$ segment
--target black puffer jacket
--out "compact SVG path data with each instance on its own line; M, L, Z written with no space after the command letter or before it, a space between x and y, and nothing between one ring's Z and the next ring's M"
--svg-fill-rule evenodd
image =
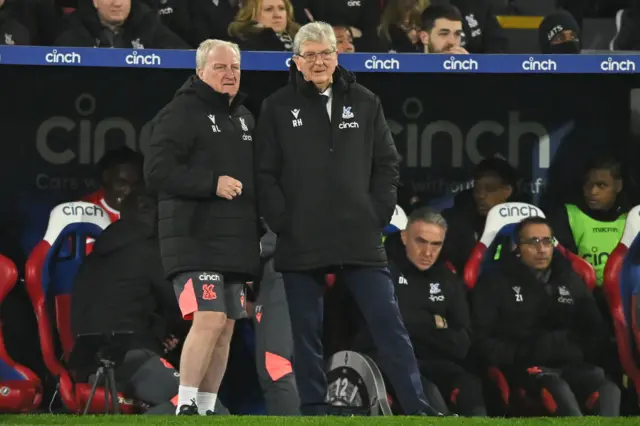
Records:
M341 265L361 265L386 266L386 257L382 244L382 230L389 222L396 206L399 157L378 97L356 82L353 74L340 67L334 73L332 89L331 121L328 116L325 101L313 84L305 80L292 63L290 83L264 100L256 134L257 178L260 210L270 227L279 235L275 258L276 268L280 270L304 270Z
M66 31L61 34L55 42L55 46L80 47L98 47L148 49L187 49L191 47L173 32L163 25L157 12L137 0L133 0L130 13L123 26L121 31L115 33L101 24L95 7L87 0L80 0L76 11L71 14L69 20L69 26Z
M198 270L258 275L260 268L259 229L254 187L253 150L251 135L254 125L254 118L242 104L245 96L239 93L230 105L228 96L216 92L194 75L182 87L171 102L154 117L150 143L145 158L145 174L148 185L159 192L159 232L163 262L167 277L181 272ZM243 183L243 193L230 201L216 196L218 177L227 175Z
M550 278L546 284L536 278L533 271L526 266L512 253L503 254L496 270L482 277L472 292L472 320L475 341L473 348L477 359L484 364L502 367L527 367L531 366L560 367L569 363L596 360L605 346L608 336L605 324L592 295L566 259L557 252L552 260Z

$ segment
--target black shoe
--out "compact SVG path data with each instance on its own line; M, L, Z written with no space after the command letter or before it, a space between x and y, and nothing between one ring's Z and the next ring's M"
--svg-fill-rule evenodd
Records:
M218 413L215 413L215 412L211 410L207 410L205 414L207 416L218 415Z
M194 401L191 404L187 405L183 405L181 406L177 415L181 416L182 415L198 415L198 409Z

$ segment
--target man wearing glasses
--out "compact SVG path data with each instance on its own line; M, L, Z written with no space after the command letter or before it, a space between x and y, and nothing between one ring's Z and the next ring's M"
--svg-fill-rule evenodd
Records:
M569 261L554 250L554 237L546 218L530 217L519 223L515 230L515 250L502 256L495 269L481 277L471 294L473 334L472 356L486 367L498 367L503 371L512 388L523 388L528 395L540 399L549 415L568 416L596 415L607 416L619 416L620 390L606 376L603 370L590 362L597 359L608 338L607 329L594 299L583 281L573 270Z
M247 108L242 105L246 96L239 92L240 78L240 52L237 45L219 40L205 40L196 51L196 74L188 79L172 100L154 119L144 170L148 185L159 193L159 237L162 260L166 278L171 280L184 318L194 320L183 347L180 363L180 383L177 408L178 415L213 415L219 387L226 368L230 342L235 320L246 317L244 283L257 277L260 272L259 224L255 200L252 135L254 120Z
M266 99L263 104L256 133L257 191L260 212L279 238L275 256L276 269L283 273L294 339L295 375L301 399L301 413L309 415L323 415L329 410L324 401L327 390L322 343L324 278L327 273L335 273L353 295L371 331L381 365L392 385L405 413L423 415L431 409L425 399L411 343L400 316L382 242L382 230L389 222L395 208L399 171L399 158L378 97L355 81L354 75L338 65L336 39L332 26L321 22L313 22L302 27L295 36L290 83Z

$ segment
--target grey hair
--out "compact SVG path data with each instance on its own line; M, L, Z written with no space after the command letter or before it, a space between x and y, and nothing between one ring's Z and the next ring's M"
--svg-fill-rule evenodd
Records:
M411 224L417 222L423 222L427 224L432 224L442 228L446 232L448 228L447 222L443 216L439 213L432 209L427 207L422 207L413 211L409 216L407 224L407 228Z
M219 47L226 47L230 48L240 57L241 55L239 46L237 44L227 41L215 39L207 39L200 44L196 52L196 69L201 69L205 67L208 57L212 51Z
M310 41L322 43L326 42L330 44L332 50L337 50L337 43L334 31L331 25L320 21L315 21L302 26L298 31L294 38L293 51L294 54L299 55L301 51L301 47L304 42Z

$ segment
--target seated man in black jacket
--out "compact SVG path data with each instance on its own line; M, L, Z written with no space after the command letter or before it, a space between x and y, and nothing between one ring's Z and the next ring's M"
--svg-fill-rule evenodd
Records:
M93 47L147 49L190 49L189 45L174 33L162 24L157 12L138 0L78 0L77 10L70 15L68 28L58 38L55 42L55 46L78 47Z
M127 196L122 206L121 219L110 226L96 239L93 252L86 258L75 279L72 293L71 326L74 335L89 333L105 333L130 330L135 333L123 363L116 368L116 380L122 387L118 390L153 407L166 404L177 394L179 382L177 371L161 357L177 343L174 335L182 335L184 327L171 283L164 279L156 233L157 211L157 202L151 194L134 191ZM167 413L172 413L176 408L170 408Z
M597 357L607 339L607 330L593 297L582 280L573 270L568 260L558 253L554 253L554 237L546 219L539 217L523 219L516 228L516 248L514 252L503 254L496 269L481 278L472 293L472 321L475 339L473 353L484 366L497 366L503 371L510 385L522 388L530 395L540 396L549 414L561 416L580 416L585 412L595 415L619 416L620 390L606 378L601 368L589 363Z
M447 230L447 223L440 214L424 207L413 211L409 217L406 229L400 233L405 250L396 250L389 258L389 265L402 318L411 339L422 376L425 393L432 406L440 412L447 413L449 407L458 414L468 416L486 416L481 379L466 371L462 365L470 346L470 315L467 303L464 284L461 279L446 266L440 255Z

